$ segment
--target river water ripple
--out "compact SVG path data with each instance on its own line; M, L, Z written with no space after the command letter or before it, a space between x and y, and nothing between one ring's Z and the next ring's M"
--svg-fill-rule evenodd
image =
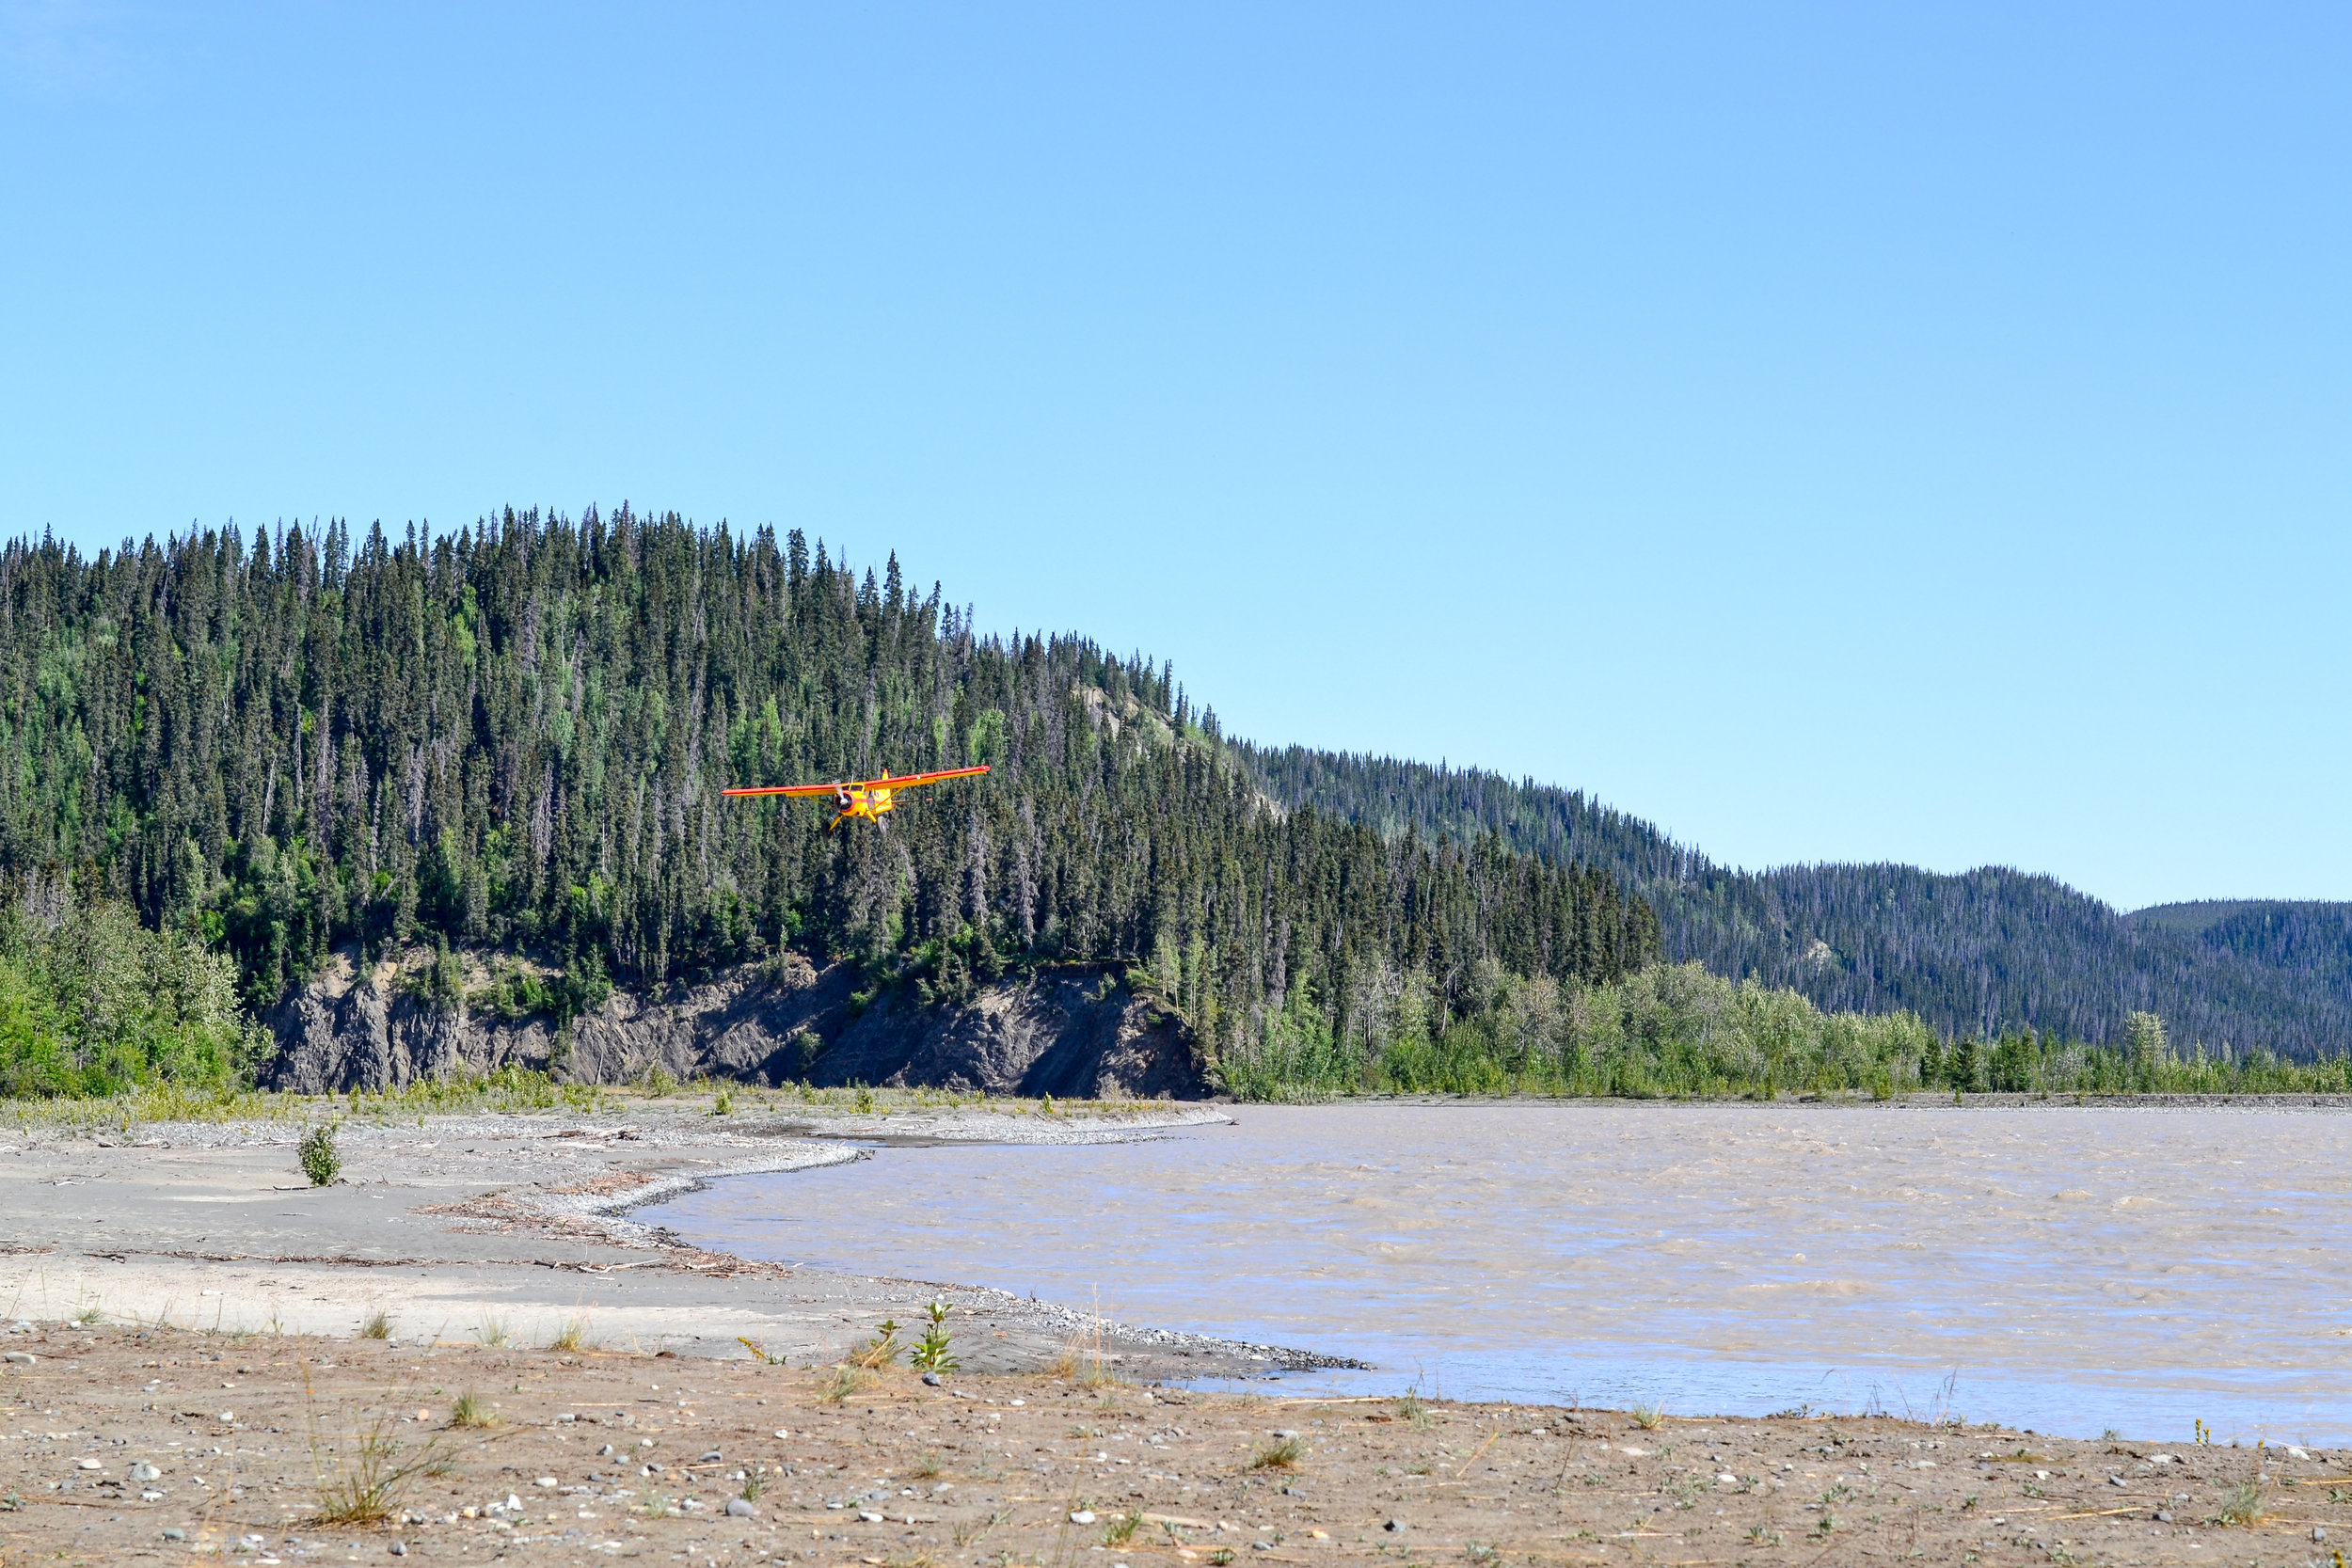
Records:
M2352 1175L2352 1115L2309 1110L1354 1103L1236 1109L1236 1123L1112 1146L894 1148L845 1167L727 1180L641 1215L715 1249L849 1272L977 1284L1100 1309L1127 1321L1355 1355L1378 1370L1290 1375L1283 1386L1617 1405L1650 1402L1682 1413L1759 1414L1796 1406L1998 1420L2044 1432L2184 1442L2200 1418L2225 1439L2352 1443L2352 1253L2344 1246Z

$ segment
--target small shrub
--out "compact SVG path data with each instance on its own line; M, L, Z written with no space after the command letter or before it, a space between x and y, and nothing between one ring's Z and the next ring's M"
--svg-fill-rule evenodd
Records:
M722 1087L715 1097L712 1109L712 1116L723 1117L730 1115L734 1109L730 1090Z
M341 1168L340 1155L336 1146L336 1128L334 1123L320 1123L311 1127L297 1143L297 1155L301 1169L313 1186L322 1187L333 1184L339 1179Z

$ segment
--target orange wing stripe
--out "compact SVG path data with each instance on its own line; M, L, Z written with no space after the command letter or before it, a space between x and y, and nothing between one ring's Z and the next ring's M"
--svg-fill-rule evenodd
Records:
M781 786L741 786L723 789L723 794L729 797L757 797L766 796L808 797L833 795L841 790L878 787L897 789L946 779L979 775L991 771L988 765L968 768L841 783Z

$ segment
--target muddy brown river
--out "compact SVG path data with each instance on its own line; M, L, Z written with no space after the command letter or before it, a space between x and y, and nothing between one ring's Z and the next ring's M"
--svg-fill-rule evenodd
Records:
M2228 1108L1993 1109L1647 1104L1451 1106L1380 1103L1237 1108L1234 1124L1100 1146L885 1148L853 1165L727 1180L641 1215L713 1248L855 1272L997 1287L1151 1323L1359 1357L1375 1370L1287 1375L1292 1386L1616 1405L1654 1402L1678 1413L1761 1414L1806 1406L2002 1421L2046 1432L2186 1442L2201 1419L2224 1441L2352 1442L2352 1115L2322 1110Z

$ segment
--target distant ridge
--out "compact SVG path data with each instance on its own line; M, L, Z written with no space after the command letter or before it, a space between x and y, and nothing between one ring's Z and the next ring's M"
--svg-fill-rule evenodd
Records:
M1820 864L1745 872L1720 866L1645 822L1573 791L1487 772L1297 748L1239 747L1237 751L1276 800L1343 815L1384 832L1472 839L1490 832L1517 850L1604 867L1657 910L1669 957L1700 961L1716 973L1793 987L1823 1008L1911 1009L1946 1033L1994 1036L2024 1027L2102 1043L2120 1040L2129 1012L2161 1013L2176 1040L2306 1055L2340 1050L2352 1040L2352 904L2239 900L2160 906L2127 915L2049 877L1994 865L1949 876L1897 864Z
M2237 916L2255 913L2282 918L2322 914L2326 911L2352 910L2352 904L2321 901L2250 899L2185 901L2149 906L2131 911L2127 917L2135 923L2196 936Z

